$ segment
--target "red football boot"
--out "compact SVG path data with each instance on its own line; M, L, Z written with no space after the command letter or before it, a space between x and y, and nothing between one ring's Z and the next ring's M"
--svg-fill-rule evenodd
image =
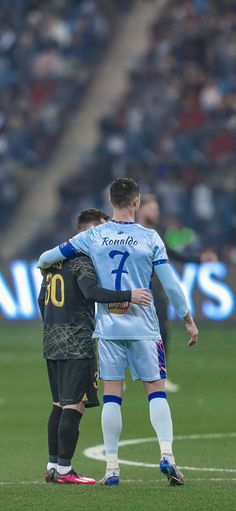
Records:
M72 469L66 474L62 475L57 472L54 474L54 478L53 482L57 484L66 484L87 485L92 485L96 484L96 480L82 476L78 474Z

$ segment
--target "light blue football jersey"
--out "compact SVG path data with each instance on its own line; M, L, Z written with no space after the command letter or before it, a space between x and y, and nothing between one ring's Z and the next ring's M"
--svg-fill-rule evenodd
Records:
M93 261L98 277L99 283L102 287L117 290L123 290L139 288L145 288L149 289L154 266L168 263L168 258L164 244L160 237L155 230L145 228L136 223L110 221L105 224L94 227L73 237L69 242L74 248L75 252L82 252L88 255ZM148 307L131 304L97 304L96 325L94 337L109 340L119 340L160 339L159 325L154 303Z

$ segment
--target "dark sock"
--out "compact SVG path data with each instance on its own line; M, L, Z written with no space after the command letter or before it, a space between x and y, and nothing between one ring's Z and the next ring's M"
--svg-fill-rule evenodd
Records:
M63 410L61 415L58 432L58 464L64 466L71 466L71 460L73 457L77 443L79 434L79 424L81 419L83 415L75 409L68 409Z
M53 406L49 417L48 424L48 444L49 458L49 462L53 463L57 463L58 457L58 429L61 416L62 412L62 408L58 406L54 405Z

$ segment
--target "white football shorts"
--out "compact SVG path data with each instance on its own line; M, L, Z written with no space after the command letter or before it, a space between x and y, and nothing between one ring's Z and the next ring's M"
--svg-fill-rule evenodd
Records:
M126 372L129 367L134 381L138 380L147 381L153 381L166 378L166 363L165 352L162 340L157 341L153 340L146 341L142 340L99 340L98 343L99 365L99 375L102 380L124 380Z

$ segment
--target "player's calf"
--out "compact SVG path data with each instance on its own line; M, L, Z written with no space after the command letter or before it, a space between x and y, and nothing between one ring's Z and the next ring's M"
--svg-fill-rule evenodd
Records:
M108 486L117 486L120 481L119 475L118 454L118 444L122 426L121 407L122 399L119 395L105 394L103 398L104 404L102 414L102 427L105 447L106 459L106 472L104 478L98 482L101 484ZM105 388L110 390L109 386L110 382L106 382ZM111 382L111 385L120 384L124 382Z
M53 482L56 484L60 484L91 485L96 484L96 480L77 474L70 464L73 457L79 436L79 425L83 414L79 411L80 408L83 412L84 406L81 408L80 404L63 407L58 430L58 462L56 470L53 477Z
M57 468L58 458L58 429L62 412L62 408L59 403L53 401L53 405L49 416L48 423L48 441L49 455L46 473L45 476L45 482L49 483L53 482L55 472Z

